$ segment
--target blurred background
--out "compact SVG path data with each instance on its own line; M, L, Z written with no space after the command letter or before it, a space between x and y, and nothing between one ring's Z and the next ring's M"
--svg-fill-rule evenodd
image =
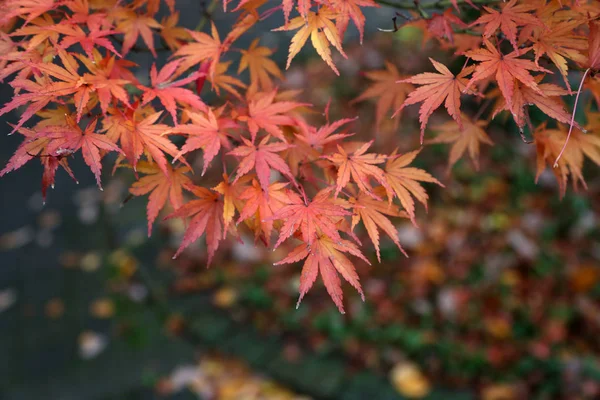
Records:
M562 201L552 172L546 171L535 185L535 148L524 143L510 119L499 116L487 131L496 146L482 146L479 170L466 158L447 173L448 145L426 146L416 163L439 179L446 188L429 185L429 212L419 207L416 228L408 221L397 224L401 242L411 257L405 259L389 240L382 243L382 263L370 267L356 262L366 296L364 304L354 292L345 290L346 314L340 315L321 284L314 287L296 310L300 264L272 267L283 255L254 245L251 235L221 247L211 269L206 269L203 240L176 261L170 260L185 228L179 220L156 225L151 239L146 237L145 198L135 198L123 206L132 175L105 167L104 193L97 190L92 176L79 158L71 160L79 186L61 170L44 206L39 187L41 167L36 161L0 179L0 399L401 399L405 398L502 400L535 398L600 399L600 228L600 175L596 167L585 170L588 189L577 194L570 188ZM391 29L393 9L367 10L366 44L358 47L357 32L350 29L344 45L349 60L335 59L343 78L337 78L311 49L302 52L287 72L283 89L304 89L300 97L322 111L331 97L331 119L360 116L353 129L361 139L375 138L377 149L408 151L418 148L417 107L406 108L399 126L389 119L375 129L375 102L350 103L370 85L363 72L382 69L388 60L406 75L430 70L428 56L446 57L433 41L425 39L419 27L408 27L394 34L377 32L377 28ZM263 44L274 48L282 66L291 35L271 31L283 19L271 18L237 43L241 48L258 36ZM181 25L192 28L208 10L220 31L225 32L234 19L197 1L177 1ZM2 138L0 165L5 164L22 139L16 136ZM136 52L140 82L147 82L151 55ZM13 93L2 84L0 98L4 103ZM2 117L0 127L19 118L15 113ZM447 121L442 113L433 115L431 124ZM532 113L532 119L543 120L543 114ZM472 104L473 115L480 105Z

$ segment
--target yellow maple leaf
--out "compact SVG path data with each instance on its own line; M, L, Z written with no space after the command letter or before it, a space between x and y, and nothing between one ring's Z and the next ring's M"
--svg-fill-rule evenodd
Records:
M299 29L292 39L289 50L289 54L286 67L288 69L292 60L299 52L310 37L313 46L322 59L328 64L338 76L339 72L333 62L331 52L330 45L333 45L340 53L344 58L348 58L342 48L338 30L332 20L335 19L337 14L324 7L317 12L309 12L306 17L300 16L291 20L288 24L274 30L275 31L289 31Z

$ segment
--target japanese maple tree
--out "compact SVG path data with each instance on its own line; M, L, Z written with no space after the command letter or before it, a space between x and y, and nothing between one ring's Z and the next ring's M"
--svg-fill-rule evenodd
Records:
M344 309L341 277L364 296L354 263L371 263L362 237L367 238L380 261L382 233L405 255L394 223L404 218L418 226L417 205L427 207L428 188L444 185L433 174L411 165L426 148L380 150L376 134L390 117L394 132L406 122L408 110L418 104L419 129L413 129L421 145L440 143L450 144L449 169L467 153L477 169L481 150L494 144L487 131L493 119L503 114L514 120L514 130L506 130L506 141L526 141L535 149L537 176L551 167L563 196L570 178L576 186L586 186L582 170L585 158L600 166L600 127L588 117L600 104L600 2L592 0L428 0L297 0L222 0L222 11L236 15L232 26L220 27L205 16L196 28L180 26L176 0L5 0L0 3L0 79L13 90L13 98L0 107L0 116L18 110L19 115L8 130L24 139L0 173L0 177L30 162L41 162L44 199L60 167L73 177L69 159L81 156L101 188L102 165L112 162L131 177L130 195L147 197L148 235L162 210L166 219L186 219L185 233L175 257L204 237L209 265L223 242L253 235L257 246L287 249L277 264L303 263L299 286L300 301L319 277L341 313ZM286 73L304 47L312 47L340 80L354 60L343 46L353 24L358 31L356 42L368 41L371 35L394 35L401 23L422 29L424 41L433 40L440 51L423 70L410 76L387 59L380 69L362 71L368 86L345 106L374 101L372 135L364 140L355 134L358 122L353 114L330 121L330 107L320 110L303 100L300 91L286 89ZM267 19L274 20L275 32L290 31L292 37L285 66L259 37L251 37ZM375 33L362 11L383 6L389 11L389 26ZM148 52L155 60L146 69L131 60L135 52ZM537 124L528 114L534 106L548 117ZM447 122L428 124L437 109ZM167 53L167 62L158 53ZM238 41L243 36L254 40Z

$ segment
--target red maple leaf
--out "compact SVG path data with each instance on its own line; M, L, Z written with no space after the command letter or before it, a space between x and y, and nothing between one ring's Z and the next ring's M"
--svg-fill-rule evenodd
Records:
M202 101L195 93L188 89L181 87L198 79L199 73L195 72L182 79L174 80L178 75L175 73L181 61L180 59L167 63L158 73L155 64L152 65L150 75L152 88L148 88L143 86L137 86L144 91L142 99L142 105L146 104L158 97L165 108L170 114L174 122L177 123L177 103L185 104L202 111L207 109L206 105Z
M296 182L289 167L283 158L276 153L280 152L287 149L289 145L285 143L268 143L270 136L266 136L258 145L254 145L253 143L242 137L243 144L228 153L237 157L243 157L237 168L235 181L237 181L240 177L245 175L254 169L261 186L265 192L268 192L270 175L271 169L278 171L292 181Z

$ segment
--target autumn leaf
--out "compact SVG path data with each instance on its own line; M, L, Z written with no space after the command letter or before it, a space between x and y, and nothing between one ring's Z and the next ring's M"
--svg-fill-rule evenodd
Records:
M166 125L156 123L160 117L163 111L154 113L139 121L133 119L129 119L119 122L119 128L117 132L121 147L127 159L136 171L138 161L144 153L156 163L166 176L169 174L165 153L174 157L178 154L178 148L166 137L162 135L169 131L170 127Z
M369 71L364 73L365 77L373 82L364 92L350 102L352 103L359 102L369 99L377 99L376 110L376 126L380 127L388 111L392 109L395 110L400 109L405 100L408 93L415 89L410 83L396 83L403 79L395 65L387 61L385 63L386 70ZM400 113L394 120L394 131L398 127L400 120Z
M421 150L417 150L396 156L396 149L389 158L385 168L385 178L394 193L398 198L402 206L407 213L412 222L416 225L415 216L415 206L413 197L427 208L428 195L419 182L429 182L437 184L442 187L445 186L424 170L417 168L407 166L414 160Z
M187 111L187 115L191 122L190 124L184 124L171 129L171 133L179 134L183 133L188 135L186 142L179 152L178 152L173 161L177 160L182 156L190 152L198 149L202 149L204 153L204 161L202 175L204 175L211 162L219 152L222 145L229 149L230 145L227 136L226 129L231 128L237 125L228 119L218 119L212 109L208 108L208 112L204 114Z
M236 170L236 180L245 175L254 169L261 186L265 192L268 192L270 175L271 169L278 171L292 181L296 182L287 164L277 153L287 149L289 145L285 143L268 143L271 136L265 136L258 145L254 145L253 143L242 137L242 144L227 154L242 158Z
M39 135L51 139L46 148L47 154L57 155L74 152L80 150L85 163L89 166L95 177L98 186L102 191L101 180L101 159L100 150L113 151L123 153L120 149L104 135L95 132L97 120L91 121L83 131L70 116L66 115L66 120L64 125L46 127Z
M252 185L239 195L239 199L244 202L244 206L237 221L237 224L254 217L252 225L256 240L262 236L266 246L270 246L270 240L273 230L273 218L274 213L281 209L285 204L289 203L289 189L286 189L287 183L276 182L269 186L268 195L264 193L263 189L257 181L253 180Z
M517 0L512 0L501 7L501 10L496 10L486 6L482 7L489 13L481 16L476 20L470 26L481 25L485 25L483 36L487 39L495 35L497 30L500 29L504 35L508 38L516 51L518 50L517 39L517 27L524 25L533 25L543 27L543 23L534 15L528 12L535 10L536 6L533 2L527 3L517 4Z
M168 198L170 206L175 210L179 209L183 204L183 189L192 186L190 178L185 174L189 172L190 168L185 166L174 168L167 164L167 175L154 163L150 163L142 160L137 167L137 171L145 175L132 184L128 192L135 196L141 196L150 193L147 206L148 233L148 237L151 237L152 226L159 213L165 206Z
M398 239L398 234L396 229L386 215L396 217L407 216L407 214L402 212L396 205L377 200L363 192L359 192L358 196L349 199L349 203L353 205L352 230L361 220L376 250L378 261L381 262L379 242L379 236L378 227L389 236L403 254L408 257L406 253L402 248ZM384 194L384 187L379 187L375 190L380 196Z
M209 75L213 77L217 65L219 61L222 50L222 45L215 25L211 22L211 32L212 36L202 32L187 30L194 41L181 46L171 57L181 58L180 72L187 70L194 66L197 66L206 61L211 61L211 65L209 71Z
M539 61L542 56L546 55L558 69L563 77L566 86L570 91L570 85L567 78L568 68L568 60L583 64L587 58L580 52L587 48L587 42L584 36L574 34L573 31L580 25L580 21L566 21L552 26L548 29L540 29L534 34L532 39L533 43L532 47L535 54L535 63L539 65Z
M440 39L445 37L452 45L454 42L454 31L453 24L464 30L467 26L460 18L453 14L452 9L449 8L442 14L433 13L432 17L427 20L427 26L430 33Z
M337 13L336 20L336 25L338 29L339 37L343 40L350 19L353 21L359 33L360 43L361 45L363 42L365 18L360 7L379 7L379 5L372 0L332 0L329 4L333 12Z
M152 66L150 72L151 83L152 87L148 88L143 86L137 86L144 91L142 98L142 105L147 104L155 98L158 98L170 114L176 125L177 123L177 103L188 105L198 110L203 111L208 108L197 95L189 89L182 87L196 80L199 74L195 72L182 79L174 80L177 76L175 73L180 64L181 60L175 60L168 63L158 72L154 63Z
M245 205L245 201L242 201L240 197L243 192L248 188L247 183L254 178L252 175L247 175L234 182L230 182L228 175L224 173L222 181L212 189L223 195L223 218L225 227L224 230L227 230L233 220L236 210L241 211Z
M570 139L567 143L561 158L557 161L556 160L561 152L567 138L568 133L566 129L563 125L559 125L557 129L547 129L546 124L542 123L533 134L536 147L537 159L536 183L541 174L545 169L547 164L551 165L558 164L552 170L559 184L561 198L565 196L569 175L573 178L573 184L576 189L580 182L584 188L587 188L582 172L585 156L600 167L600 137L592 134L586 134L577 128L572 130Z
M174 259L181 254L182 251L205 233L208 256L207 266L209 266L221 240L225 238L226 234L223 222L223 201L218 193L204 187L191 186L193 187L187 187L197 198L188 202L164 219L192 217L184 235L181 245L173 257Z
M289 101L276 101L277 89L269 92L255 93L248 100L248 116L239 116L239 120L247 123L251 136L252 143L254 142L259 129L263 129L271 135L281 140L286 141L280 126L287 125L295 125L295 120L287 114L294 109L303 106L310 106L306 103L300 103Z
M370 264L357 247L352 243L346 240L334 240L324 235L319 237L310 244L304 243L297 247L285 258L274 265L294 263L306 258L300 279L300 296L297 303L297 308L303 297L313 285L318 275L320 274L328 293L336 305L340 313L344 314L343 294L338 273L359 292L364 302L364 295L356 272L353 264L343 253L348 253L357 257Z
M430 140L426 144L449 143L453 143L450 152L448 164L448 168L451 168L464 154L468 150L469 155L476 169L480 168L478 158L479 158L480 144L494 145L484 129L487 125L487 121L473 121L467 116L463 115L464 124L462 129L453 121L449 121L441 125L434 127L433 130L441 134Z
M273 50L267 47L262 46L258 46L260 39L256 38L251 44L247 50L241 50L242 55L239 63L239 67L237 73L239 74L248 69L250 74L250 80L251 86L264 91L270 91L274 88L272 77L283 80L283 75L275 62L270 58L273 54Z
M58 24L48 28L46 30L58 32L64 36L59 44L62 49L67 49L74 45L79 44L90 59L93 58L92 51L95 48L103 47L118 56L122 57L112 44L108 36L113 35L117 31L109 29L103 29L100 23L87 22L88 33L86 33L79 25L71 24Z
M383 171L375 165L385 162L387 158L385 155L370 153L365 154L374 141L371 141L364 144L356 150L352 154L348 154L341 146L337 145L338 153L324 157L332 162L338 169L338 173L334 197L337 197L340 191L349 183L351 178L357 184L359 189L376 198L369 181L371 177L384 186L390 194L391 189L384 177Z
M331 55L330 44L334 46L345 59L347 57L342 48L339 34L337 29L332 20L336 18L337 14L324 7L317 13L308 12L306 17L301 16L293 19L287 24L274 31L287 31L299 29L292 39L290 46L286 69L288 69L293 59L299 52L310 37L313 46L322 59L326 62L338 76L339 72L333 62Z
M430 60L438 73L425 73L419 74L407 79L399 80L398 83L410 83L422 85L418 88L409 94L407 99L396 111L394 116L400 112L406 106L422 102L419 112L419 120L421 124L420 142L423 144L425 128L430 117L436 109L440 107L443 103L450 116L462 127L460 108L461 102L460 97L462 93L468 92L467 81L466 76L470 74L473 70L472 68L465 68L456 76L444 65L430 58Z
M503 97L496 105L492 118L494 118L501 110L507 110L511 112L515 121L521 130L527 123L528 116L527 107L534 105L551 118L564 123L569 123L571 119L571 114L565 110L564 104L559 97L568 95L569 91L565 90L558 86L553 84L545 83L537 84L541 94L528 87L515 82L515 86L513 98L513 110L509 109L506 102Z
M242 97L238 91L238 89L246 89L246 85L238 79L226 73L228 69L232 62L230 60L225 62L219 62L217 66L214 69L214 73L212 76L208 76L208 78L211 83L213 89L217 95L220 95L220 90L223 89L237 98L241 99Z
M141 36L144 42L154 57L157 57L155 49L152 29L159 29L163 27L154 19L150 16L142 14L138 11L130 9L122 8L115 13L115 17L117 21L115 30L123 33L124 35L122 50L123 56L127 55L137 42L139 36Z
M335 241L342 240L337 228L338 222L345 216L352 214L331 199L331 189L328 188L320 191L310 202L306 201L299 196L293 193L289 193L289 199L288 204L276 212L272 217L273 220L282 220L283 222L278 240L274 247L277 248L300 228L302 240L310 246L316 240L322 236L326 236Z
M537 66L533 61L517 58L528 52L531 48L516 50L508 54L503 54L497 49L487 40L484 41L485 48L469 51L465 55L480 63L476 65L476 68L465 90L469 89L474 83L490 77L494 75L496 82L506 101L509 109L513 110L514 83L518 81L538 93L542 94L534 78L529 71L539 71L549 73L553 73L544 68Z
M37 156L42 164L44 169L41 188L43 201L45 202L48 187L54 186L56 171L60 165L76 182L76 180L68 164L68 158L63 155L55 154L48 154L47 147L50 142L50 138L43 134L44 125L40 129L33 129L21 128L17 131L25 137L25 139L10 158L7 164L0 172L0 177L10 172L18 169Z
M176 12L164 17L161 21L161 26L160 35L169 49L175 51L185 44L186 42L192 38L188 31L185 28L178 26L179 18L179 13Z

